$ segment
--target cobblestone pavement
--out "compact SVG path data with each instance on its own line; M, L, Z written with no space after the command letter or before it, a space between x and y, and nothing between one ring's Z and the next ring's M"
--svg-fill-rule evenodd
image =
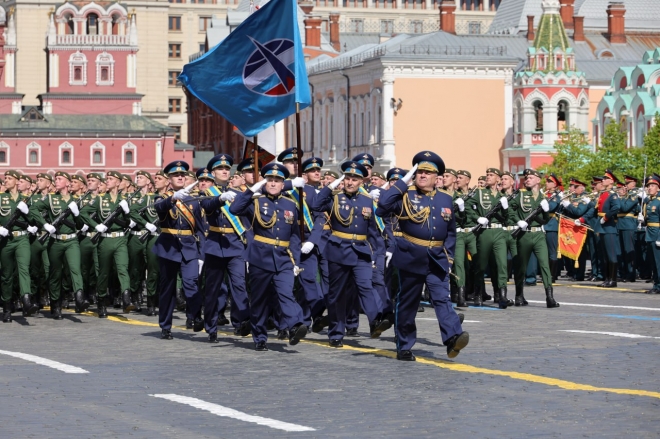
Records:
M361 319L361 338L347 338L345 349L329 349L325 333L312 335L295 347L271 337L268 352L254 352L251 337L241 338L222 332L219 344L209 344L205 334L175 328L173 341L160 340L156 318L132 313L101 321L93 315L66 313L64 321L53 321L47 312L26 320L17 316L12 324L0 324L0 350L30 354L87 370L85 374L71 374L0 352L1 438L119 438L375 437L618 437L631 432L636 437L658 437L660 426L660 295L640 294L648 283L620 284L618 290L602 290L589 283L565 284L555 286L555 296L562 305L559 309L545 309L542 287L526 287L527 307L498 310L488 301L485 308L466 308L464 329L470 332L470 344L456 359L448 360L431 308L418 315L417 363L395 361L392 330L384 333L381 339L369 340L366 319ZM291 431L254 422L250 415L307 427L309 431ZM177 395L224 407L226 411L196 407L155 395ZM178 312L174 318L182 326L186 317Z

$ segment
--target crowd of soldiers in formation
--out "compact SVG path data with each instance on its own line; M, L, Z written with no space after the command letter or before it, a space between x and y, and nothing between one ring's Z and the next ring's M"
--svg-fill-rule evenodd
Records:
M59 172L31 177L15 170L6 171L0 187L0 288L4 322L12 322L12 312L28 317L49 306L52 318L62 320L62 308L74 308L80 314L95 304L98 317L108 317L107 307L159 317L162 339L171 339L172 316L175 309L186 314L186 328L207 332L210 343L218 342L218 326L231 325L236 336L252 335L256 351L267 351L268 331L277 330L277 338L296 344L310 332L327 331L329 345L341 349L344 336L358 336L359 316L363 312L369 320L369 337L376 338L393 327L398 360L415 361L412 348L416 340L415 318L425 299L436 314L442 339L452 359L469 343L469 334L461 329L463 316L452 307L481 306L490 299L500 308L528 305L523 287L536 284L540 273L548 308L557 308L552 285L564 268L573 281L599 281L604 289L641 279L653 283L650 294L660 293L658 270L660 262L660 202L657 197L660 176L653 174L638 187L638 180L627 175L620 182L610 169L587 184L574 178L566 191L558 177L527 169L519 176L490 167L472 188L469 171L448 169L437 154L425 150L414 156L411 170L392 168L385 174L373 172L374 157L364 153L342 164L341 172L323 171L323 160L313 157L303 161L299 175L296 149L288 149L256 173L254 159L245 159L235 167L231 156L220 153L194 174L186 162L172 162L154 175L140 170L133 177L116 171L81 175ZM575 262L558 254L559 219L563 217L588 230L587 241ZM511 299L506 284L513 274L516 292ZM490 277L494 295L487 295L484 278ZM587 258L591 261L591 275L585 275Z

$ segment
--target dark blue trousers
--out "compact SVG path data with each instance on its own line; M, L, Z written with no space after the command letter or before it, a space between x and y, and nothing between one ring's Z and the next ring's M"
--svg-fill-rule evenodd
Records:
M176 293L177 275L181 272L182 287L186 298L187 310L187 318L194 318L200 316L202 303L202 298L197 286L199 269L198 260L194 259L190 261L186 261L178 262L159 257L159 286L160 290L159 301L159 324L162 329L171 330L173 312L176 302Z
M617 263L617 233L606 233L600 235L602 244L604 250L601 254L603 259L602 259L604 263Z
M322 285L317 282L317 275L319 267L316 249L308 254L301 254L300 266L303 270L298 276L303 295L300 302L302 309L304 322L307 326L311 325L313 318L320 317L326 307L324 295L322 289Z
M346 311L346 322L345 329L355 329L359 328L359 311L360 307L359 296L357 293L357 288L355 284L350 284L345 288L347 288Z
M619 230L619 241L621 252L623 265L622 276L624 280L634 281L636 280L635 267L635 235L636 231L632 230Z
M296 301L293 293L294 279L293 269L276 272L264 270L251 264L249 277L251 294L250 309L250 317L254 342L266 342L268 338L266 325L274 300L279 306L279 316L280 322L284 327L280 329L290 329L299 324L303 323L302 309Z
M318 261L321 280L321 288L324 298L327 296L329 288L329 274L328 261L321 252L317 252L317 259Z
M370 261L360 259L355 266L329 262L329 292L327 298L328 315L330 321L328 332L329 339L343 339L345 332L347 316L347 305L356 293L360 304L370 323L377 319L381 316L383 306L379 296L375 291L372 283L373 269ZM357 288L349 288L352 284Z
M393 312L393 307L385 280L385 255L376 255L376 269L373 270L373 274L372 283L383 305L383 314L386 315Z
M660 248L656 247L655 242L647 242L647 252L648 262L651 266L653 270L653 289L660 290Z
M416 327L415 320L421 296L422 288L426 284L430 299L438 320L443 344L452 337L463 332L459 318L452 306L450 295L449 274L430 273L426 275L420 275L399 269L401 287L395 304L395 328L397 336L397 351L411 350L416 341Z
M587 241L589 246L589 250L592 270L592 276L596 276L599 280L603 280L603 272L601 264L602 264L599 252L602 251L601 242L601 235L595 233L589 230L587 236Z
M231 311L232 323L235 327L250 318L248 297L246 289L245 276L245 260L241 257L224 258L206 254L204 267L206 276L204 308L205 329L207 333L216 332L219 310L225 308L228 294L231 290L232 298L232 304ZM225 279L227 273L230 284L230 288L223 286Z

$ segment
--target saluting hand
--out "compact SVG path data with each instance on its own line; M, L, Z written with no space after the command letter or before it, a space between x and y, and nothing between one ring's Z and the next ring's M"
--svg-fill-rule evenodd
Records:
M343 174L343 175L328 185L329 188L334 191L344 179L345 178L345 174Z
M412 168L402 179L406 184L409 184L415 174L418 167L418 166L416 163Z

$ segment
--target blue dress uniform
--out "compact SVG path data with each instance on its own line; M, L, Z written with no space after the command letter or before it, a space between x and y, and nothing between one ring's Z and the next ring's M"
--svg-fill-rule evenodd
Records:
M563 211L566 216L575 220L579 219L582 224L586 223L586 219L585 217L592 208L590 198L583 194L581 195L575 195L571 197L569 205L565 207ZM574 273L574 281L584 281L585 270L586 268L587 248L583 248L578 258L579 266ZM586 187L586 184L572 177L571 181L571 185L581 185Z
M640 206L637 196L626 193L625 197L617 195L619 202L619 210L617 217L616 228L618 232L619 244L621 251L622 261L622 277L624 281L631 282L635 282L636 278L635 261L635 236L637 228L637 217L640 212ZM624 187L624 183L618 183L618 187Z
M599 196L597 207L599 222L599 229L597 229L601 234L602 246L604 251L601 252L604 265L605 281L598 286L610 288L617 286L617 235L616 220L619 209L619 199L614 190L605 190ZM617 180L611 171L606 170L605 176L612 179L615 183Z
M329 235L329 225L325 231L326 216L322 213L311 211L309 206L314 200L317 194L317 189L307 183L303 188L303 212L304 234L301 241L311 243L315 246L310 252L301 254L300 267L303 271L297 276L304 296L300 299L305 325L310 326L314 320L313 332L319 332L328 324L326 319L321 318L326 305L322 285L316 280L319 269L318 255L324 251ZM303 173L322 168L324 162L321 158L311 157L301 164ZM287 194L299 205L299 192L295 188Z
M215 185L207 190L204 195L212 197L200 201L201 206L206 215L208 226L208 233L204 245L205 265L205 282L204 311L205 328L211 342L217 342L217 331L219 311L225 308L227 302L228 290L224 285L226 274L229 279L232 297L231 316L231 323L240 336L249 336L250 328L249 302L246 287L246 267L243 255L245 248L244 244L246 228L241 219L230 213L228 202L221 199L223 193L231 192L235 195L241 193L222 185ZM231 168L233 164L233 158L226 154L219 154L212 158L205 168L211 171L219 167Z
M646 294L660 294L660 198L656 192L656 195L648 196L645 198L642 212L644 216L646 228L646 234L645 239L647 246L647 255L650 264L653 269L653 285L652 289L648 290ZM646 183L646 187L653 185L660 187L660 177L654 175L649 177Z
M382 218L386 228L386 251L394 255L396 248L396 236L401 237L402 235L399 225L398 216L391 214ZM399 291L398 272L394 264L391 260L385 269L385 280L391 298L395 298ZM389 183L390 187L398 180L404 177L409 171L401 168L392 168L386 173L386 178Z
M159 284L160 288L159 301L159 324L162 330L162 338L171 339L172 316L176 301L176 294L177 274L181 274L182 285L187 304L187 318L193 319L194 329L197 333L203 329L203 321L201 317L202 298L198 288L199 260L202 254L200 244L204 233L202 213L198 201L186 202L174 200L171 190L160 200L154 206L159 218L161 232L156 241L152 250L159 258ZM178 161L171 163L164 168L167 175L188 172L189 166L186 162Z
M588 231L587 237L587 241L589 248L592 271L592 277L588 280L595 281L604 280L602 262L601 263L602 243L601 236L602 228L600 224L597 209L598 199L601 193L595 190L596 185L603 181L601 176L594 176L591 183L593 191L590 196L592 200L589 206L587 213L583 216L584 222L590 226L592 230Z
M250 189L239 194L231 205L230 210L231 214L245 216L252 225L254 234L245 251L245 259L250 265L250 279L251 300L250 304L251 330L256 349L260 351L267 350L266 343L268 337L266 324L270 311L272 299L276 298L281 318L289 331L289 344L294 345L307 334L307 328L303 323L302 309L295 300L293 293L294 279L294 267L298 267L301 243L298 222L298 214L295 203L281 194L274 195L263 195L253 200L253 193ZM290 174L282 164L269 163L260 172L264 178L275 177L283 180Z
M443 191L424 192L413 185L409 187L403 180L397 180L391 188L380 195L378 213L383 215L392 214L398 216L402 236L396 238L397 244L393 262L399 270L401 288L396 300L395 311L398 359L410 361L416 359L410 351L416 342L416 330L415 319L421 297L422 288L426 285L437 317L443 342L448 348L448 354L452 359L469 342L469 335L463 332L459 317L453 309L450 296L450 276L456 241L456 222L453 209L453 197ZM422 151L413 158L413 165L418 165L417 171L427 171L443 174L446 167L440 157L429 151Z
M331 346L341 347L345 331L347 316L346 312L347 306L355 292L350 285L356 285L361 307L370 322L371 335L374 339L391 327L391 322L382 319L383 304L373 286L372 282L375 257L372 250L377 246L377 240L381 239L375 222L372 199L359 191L350 194L345 190L334 194L329 187L325 187L318 194L311 208L313 211L330 213L331 233L325 251L329 267L329 290L326 300L328 311L329 324L328 335ZM363 178L368 174L363 165L348 160L342 164L341 168L344 174Z

